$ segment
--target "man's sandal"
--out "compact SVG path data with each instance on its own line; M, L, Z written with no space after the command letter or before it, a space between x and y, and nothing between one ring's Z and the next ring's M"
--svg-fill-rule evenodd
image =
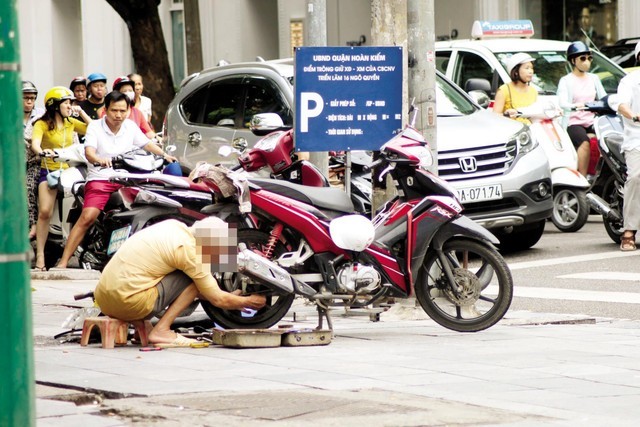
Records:
M621 238L620 250L623 251L636 251L635 234L634 234L630 236L625 236L624 234Z

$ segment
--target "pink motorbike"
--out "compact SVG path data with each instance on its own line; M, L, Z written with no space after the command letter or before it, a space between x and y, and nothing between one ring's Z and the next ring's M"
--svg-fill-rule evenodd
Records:
M220 167L204 164L194 170L192 177L199 177L216 195L218 203L204 209L203 213L216 214L224 211L226 219L240 222L238 229L238 273L224 274L219 285L229 291L261 292L268 296L266 307L250 314L203 305L208 314L221 326L229 328L264 328L272 326L287 313L297 294L317 304L321 328L325 315L331 327L330 309L356 310L370 307L389 298L405 298L415 295L425 312L440 325L455 331L474 332L489 328L503 318L512 301L513 283L508 266L495 247L499 242L492 234L464 215L454 189L446 182L426 170L434 162L428 145L422 135L410 124L380 148L380 159L371 166L383 166L382 178L388 173L393 177L398 196L386 203L372 221L355 213L351 199L340 189L304 186L280 180L249 178L240 186L231 171L225 179L244 190L225 197L220 190L220 179L212 179L211 168L220 171Z

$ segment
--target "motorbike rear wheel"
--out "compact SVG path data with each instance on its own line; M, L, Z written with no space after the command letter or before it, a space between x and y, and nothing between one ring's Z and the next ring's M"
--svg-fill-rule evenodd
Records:
M266 288L258 283L250 281L247 289L248 293L257 292L265 295L267 299L266 305L259 310L246 313L239 310L226 310L215 306L205 300L201 300L201 305L208 316L217 324L225 328L232 329L259 328L268 328L274 325L286 315L294 300L295 294L283 296L265 292ZM265 247L269 239L269 233L253 229L240 229L238 233L238 243L245 243L248 249L260 254L264 254ZM241 275L237 273L223 273L219 284L220 288L226 291L231 292L237 289L241 289ZM279 241L275 247L272 258L276 258L286 251L285 246Z
M581 229L586 223L588 219L590 208L586 197L586 193L583 189L567 187L554 188L553 210L551 219L556 228L563 232L575 232Z
M615 176L611 174L605 182L602 193L604 199L612 209L616 209L622 218L623 213L623 204L624 200L618 188L620 186L624 186L624 183L618 183ZM606 231L612 241L619 245L621 241L621 237L624 232L624 228L623 221L613 221L605 216L603 216L603 224Z
M445 243L443 251L445 265L436 251L428 252L415 287L416 296L423 309L433 320L446 328L460 332L476 332L489 328L503 318L511 303L513 295L513 280L507 265L501 255L491 245L464 239L453 239ZM446 274L447 269L451 270L455 283L451 283Z

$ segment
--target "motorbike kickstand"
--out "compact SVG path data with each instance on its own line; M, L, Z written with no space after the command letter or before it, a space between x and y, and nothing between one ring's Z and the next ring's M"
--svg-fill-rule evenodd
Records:
M329 330L333 331L333 327L332 322L330 315L329 310L319 306L317 306L318 316L318 325L315 330L322 330L323 328L323 317L326 317Z

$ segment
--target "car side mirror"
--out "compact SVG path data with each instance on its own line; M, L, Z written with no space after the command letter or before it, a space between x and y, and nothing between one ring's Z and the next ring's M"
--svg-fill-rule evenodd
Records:
M490 103L490 99L487 93L481 90L473 90L469 92L468 91L469 96L478 104L483 108L487 108L488 107Z

